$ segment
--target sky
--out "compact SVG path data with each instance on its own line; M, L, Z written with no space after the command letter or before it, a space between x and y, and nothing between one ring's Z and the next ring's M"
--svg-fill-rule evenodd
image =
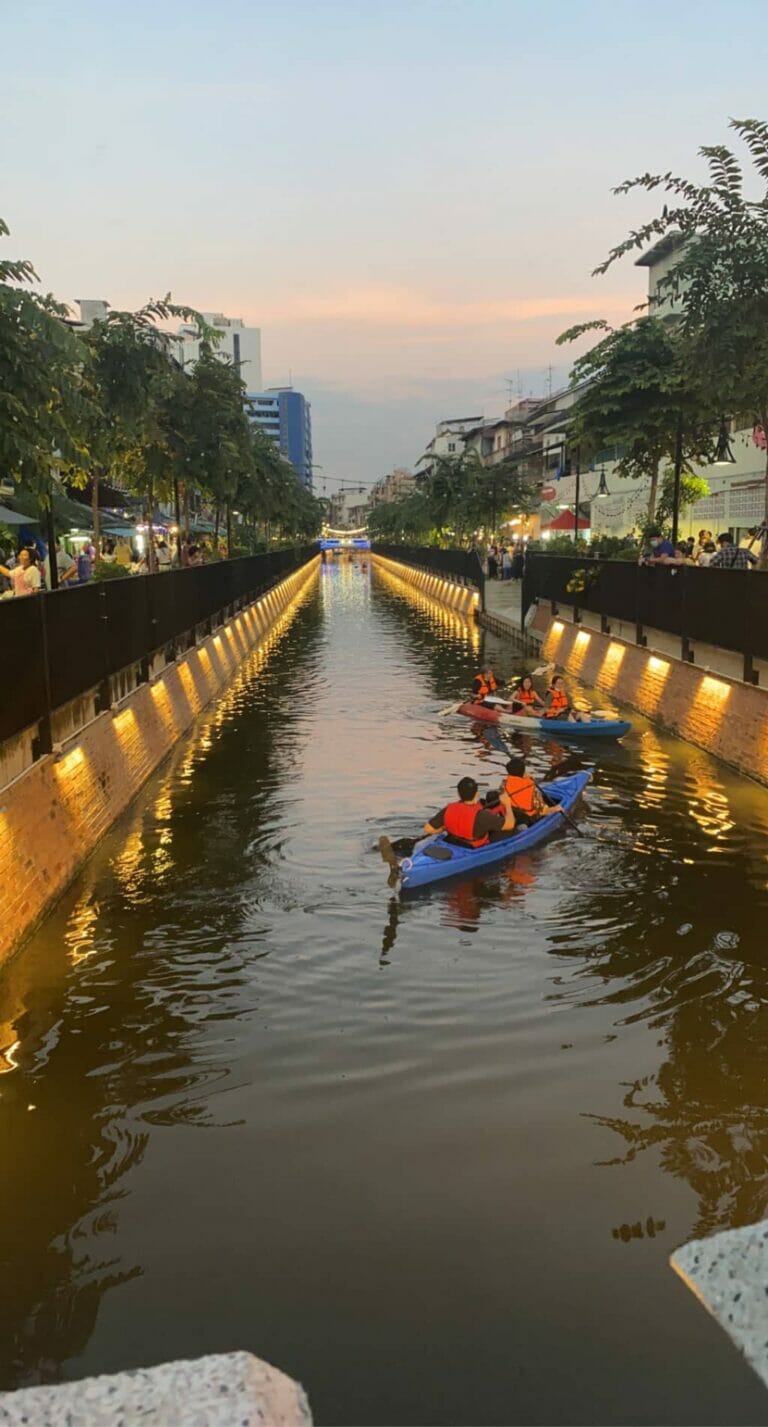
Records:
M7 0L2 19L2 85L0 89L0 213L12 230L5 252L33 259L43 286L65 301L94 296L131 308L164 293L201 310L222 312L261 327L265 385L292 382L312 400L317 489L331 494L340 480L372 482L397 465L413 466L441 417L501 414L510 396L542 395L565 382L575 350L554 345L561 330L594 316L622 322L644 296L644 271L626 260L599 279L591 271L629 230L659 210L651 195L614 196L610 189L626 177L651 170L703 175L698 146L728 141L727 117L767 117L765 0L547 0L269 0L134 0L124 7L93 0L31 0L11 8Z

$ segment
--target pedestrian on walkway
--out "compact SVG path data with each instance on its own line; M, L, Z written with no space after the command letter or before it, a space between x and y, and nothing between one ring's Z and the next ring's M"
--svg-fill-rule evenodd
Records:
M757 565L757 558L752 551L742 547L735 547L730 532L724 532L718 536L717 541L718 550L710 561L710 567L748 569Z
M487 559L488 571L488 578L492 580L496 580L498 573L498 548L495 543L489 547Z
M17 563L12 567L0 565L0 573L10 580L13 596L17 598L27 596L39 592L42 586L42 577L38 567L36 551L25 548L19 552Z
M77 582L77 568L74 560L62 546L61 540L57 538L55 546L55 556L59 587L64 587ZM44 566L45 583L48 590L52 589L50 559L47 555Z
M708 540L703 546L696 558L696 565L701 568L705 568L709 566L716 551L716 546L712 540Z
M510 552L505 545L502 550L502 580L506 581L510 580L512 568L512 560Z

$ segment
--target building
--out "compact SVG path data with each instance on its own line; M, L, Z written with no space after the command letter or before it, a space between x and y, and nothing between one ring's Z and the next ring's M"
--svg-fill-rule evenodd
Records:
M74 328L82 330L89 328L97 321L103 321L107 316L109 309L109 303L102 299L75 299L79 310L79 319L67 324Z
M370 508L371 488L361 485L342 487L331 497L328 524L334 530L361 530L366 524Z
M290 463L304 486L311 487L313 462L311 422L311 407L304 395L290 387L269 388L263 392L250 390L246 393L245 404L247 415L252 422L259 425L274 442L282 454Z
M254 391L260 391L262 384L261 351L261 332L259 328L246 326L241 318L230 318L220 313L201 313L205 322L218 333L220 339L215 350L221 356L227 358L238 367L246 387ZM199 357L200 341L196 327L184 323L175 334L176 355L183 368L194 366Z
M636 260L635 266L648 268L648 313L667 319L679 315L681 308L679 287L670 278L682 254L685 243L683 235L673 231L666 234Z
M437 423L435 435L431 440L416 464L417 476L424 477L430 473L437 459L444 458L457 458L463 453L467 434L482 423L482 416L446 419Z
M370 505L374 505L391 502L403 498L412 492L415 487L416 479L412 472L405 468L397 468L375 483L370 494Z

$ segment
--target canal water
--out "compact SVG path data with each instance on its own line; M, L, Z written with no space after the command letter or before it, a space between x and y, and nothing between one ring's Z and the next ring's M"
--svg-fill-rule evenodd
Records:
M640 719L624 746L530 744L535 773L584 761L594 772L578 839L572 832L480 881L446 885L400 902L374 847L380 833L410 834L447 799L462 773L495 785L502 753L464 720L436 715L467 686L481 652L481 635L390 578L346 563L325 567L297 608L112 831L73 888L0 980L0 1215L3 1249L0 1385L4 1388L246 1347L304 1381L319 1423L746 1423L766 1419L764 1391L666 1263L681 1241L754 1220L768 1203L768 795Z

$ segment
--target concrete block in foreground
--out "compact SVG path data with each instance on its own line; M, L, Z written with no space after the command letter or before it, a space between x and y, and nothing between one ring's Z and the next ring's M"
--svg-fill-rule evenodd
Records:
M151 1368L89 1378L56 1386L35 1387L0 1394L0 1425L11 1427L34 1423L34 1427L312 1427L311 1412L302 1387L279 1370L245 1351L177 1361Z
M768 1386L768 1220L735 1230L721 1232L704 1240L694 1240L675 1251L671 1258L671 1265L730 1337L764 1383Z

